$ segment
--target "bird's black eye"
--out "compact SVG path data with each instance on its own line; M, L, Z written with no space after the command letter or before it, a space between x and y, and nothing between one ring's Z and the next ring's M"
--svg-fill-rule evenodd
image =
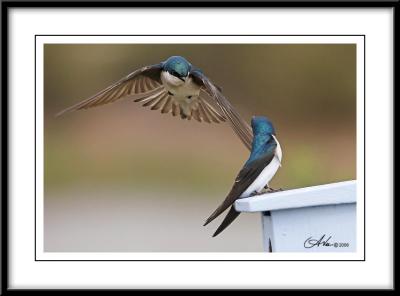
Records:
M189 99L193 98L192 97L191 95L186 97Z

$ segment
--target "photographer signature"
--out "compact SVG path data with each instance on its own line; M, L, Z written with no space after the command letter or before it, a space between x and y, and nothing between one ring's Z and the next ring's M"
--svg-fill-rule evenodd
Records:
M349 247L349 243L344 243L332 242L330 241L332 237L332 236L327 237L326 234L324 234L318 239L312 237L312 236L306 239L304 243L304 248L310 248L323 246L321 247L335 247L333 248L342 247Z

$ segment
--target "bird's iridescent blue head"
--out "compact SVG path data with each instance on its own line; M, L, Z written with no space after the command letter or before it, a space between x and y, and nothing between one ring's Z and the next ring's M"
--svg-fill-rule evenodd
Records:
M254 136L255 135L268 135L272 134L275 135L275 130L272 123L267 117L261 116L253 116L252 119L251 124Z
M167 72L176 77L181 79L187 77L191 69L191 64L184 58L180 56L171 56L164 62L163 66L163 70L167 71Z

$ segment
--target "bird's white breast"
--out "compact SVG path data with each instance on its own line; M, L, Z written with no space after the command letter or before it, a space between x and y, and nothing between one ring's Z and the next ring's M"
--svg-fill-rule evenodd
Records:
M272 137L273 137L277 144L276 152L275 152L278 159L281 164L282 158L282 150L279 142L275 136L273 134Z
M192 96L193 98L198 96L200 92L200 86L195 83L191 77L188 77L183 81L167 72L168 71L162 71L161 76L161 80L163 84L165 89L170 92L174 95L174 99L178 101L182 100L186 100L188 96Z
M176 77L172 75L168 72L166 71L162 71L161 74L161 79L163 83L165 86L174 87L180 86L184 84L185 82Z
M277 142L277 146L275 150L275 155L271 162L264 168L260 174L246 190L241 194L240 198L248 197L254 192L260 193L263 189L270 181L276 173L280 166L281 166L282 154L282 150L280 145L278 141L275 136L273 136L276 142Z

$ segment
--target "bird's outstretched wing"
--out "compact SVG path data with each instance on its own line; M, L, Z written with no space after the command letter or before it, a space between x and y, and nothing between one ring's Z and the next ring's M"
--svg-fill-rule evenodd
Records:
M227 99L222 95L220 88L213 83L198 69L193 69L190 73L191 76L198 85L202 86L210 97L215 100L216 103L221 110L223 115L229 120L232 127L235 132L239 137L247 148L250 150L253 137L252 131L250 127L247 122L243 120Z
M196 120L200 122L215 123L226 122L226 117L221 112L219 107L212 104L204 97L209 97L205 90L201 89L200 91L200 95L192 102L191 107L191 114L188 119L194 118Z
M270 163L275 156L275 152L277 145L275 140L271 137L270 142L270 149L260 157L248 163L246 163L236 178L232 188L228 195L221 205L215 210L205 222L204 226L211 222L229 207L232 206L231 210L229 212L222 223L213 236L215 236L224 230L239 214L239 213L235 211L232 205L242 194L256 179L260 174L265 167Z
M84 100L60 112L55 116L59 116L67 112L94 107L110 103L126 97L131 97L137 100L150 97L151 96L157 96L159 100L162 93L163 87L161 86L160 74L162 67L162 63L146 66L136 70L113 84L87 99Z

